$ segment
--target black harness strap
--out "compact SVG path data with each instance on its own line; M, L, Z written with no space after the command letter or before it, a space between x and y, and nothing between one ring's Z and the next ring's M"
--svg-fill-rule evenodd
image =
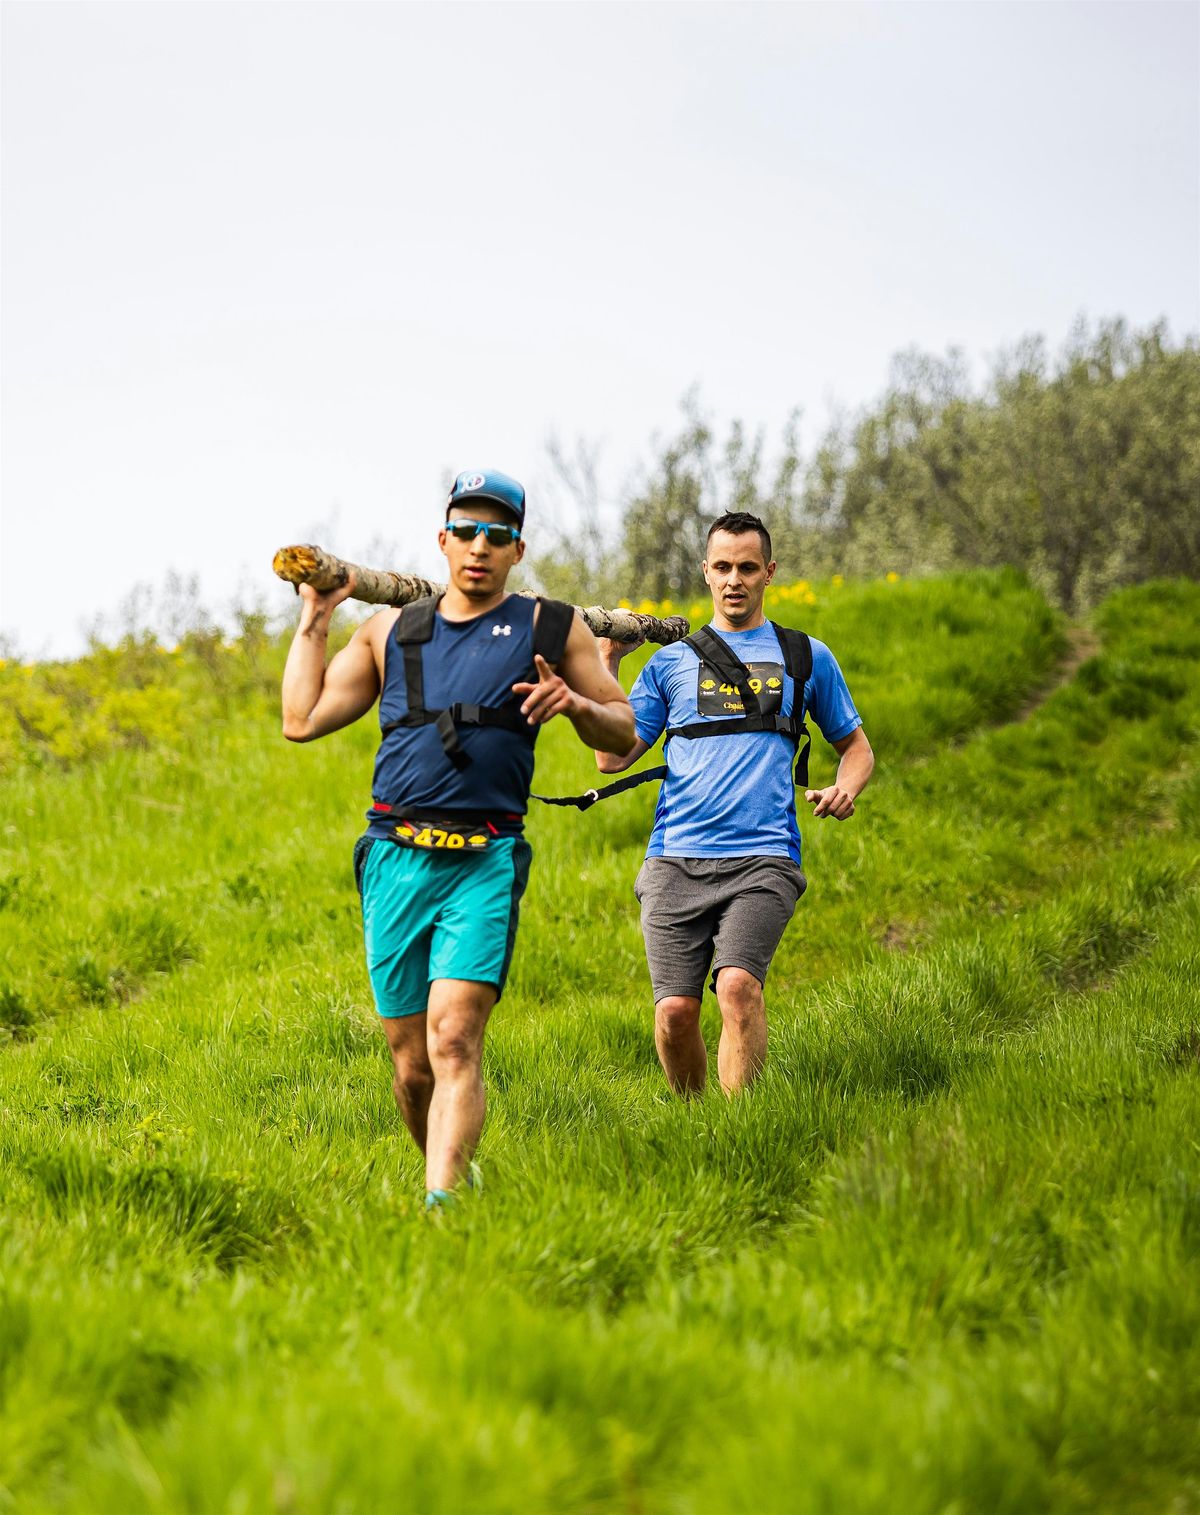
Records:
M795 691L793 699L794 720L797 727L797 753L793 780L798 788L807 788L809 780L809 761L811 749L811 736L805 719L804 692L813 670L812 646L808 634L795 628L781 626L771 622L783 649L785 668L794 681Z
M562 797L548 797L530 793L530 797L546 804L558 806L572 806L583 812L600 800L611 797L653 780L660 780L666 777L668 770L664 764L635 774L631 774L598 789L590 789L581 795Z
M503 706L485 706L458 702L442 710L427 710L424 697L423 646L432 639L439 596L412 601L403 608L395 626L394 636L403 653L407 707L405 716L382 727L384 738L393 730L434 724L448 759L461 772L472 762L460 741L459 727L475 726L505 729L532 742L537 734L520 713L519 700ZM540 598L533 638L533 649L553 664L562 658L574 613L570 604Z
M684 639L685 644L692 648L702 663L706 663L718 673L725 682L736 687L743 702L744 720L761 719L761 710L757 696L751 687L749 671L743 663L709 626L704 626ZM691 728L675 728L680 732ZM702 726L712 724L705 722Z
M563 656L574 616L574 607L565 602L539 597L539 608L533 634L533 651L552 664L557 664Z
M411 603L402 610L395 627L396 640L402 650L405 672L408 715L423 718L425 713L422 645L432 639L433 619L438 601L437 597L428 597Z

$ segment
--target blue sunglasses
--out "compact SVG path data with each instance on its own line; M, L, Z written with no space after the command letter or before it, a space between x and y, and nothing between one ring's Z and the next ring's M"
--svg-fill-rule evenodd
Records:
M503 523L480 522L461 518L446 522L446 530L458 540L466 542L473 541L481 531L490 545L500 547L509 545L519 540L521 533L518 527Z

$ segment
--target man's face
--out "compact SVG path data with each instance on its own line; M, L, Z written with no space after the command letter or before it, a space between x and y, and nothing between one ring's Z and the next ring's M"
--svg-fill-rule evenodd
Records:
M482 531L475 533L470 541L463 541L451 534L448 528L456 519L516 526L512 514L495 503L481 499L469 505L455 505L449 512L447 524L439 533L439 544L448 562L451 581L457 590L470 598L486 599L503 591L509 572L524 555L525 545L523 538L500 546L491 545Z
M712 595L714 608L735 626L754 622L761 613L766 588L775 573L776 563L765 561L761 537L756 530L735 534L723 530L714 533L709 541L703 573Z

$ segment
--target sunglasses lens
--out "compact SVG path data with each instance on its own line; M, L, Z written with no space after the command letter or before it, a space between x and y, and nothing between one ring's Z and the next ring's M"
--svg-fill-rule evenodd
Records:
M518 538L519 534L516 528L501 523L479 523L471 521L460 520L447 523L447 528L451 535L461 541L468 542L473 541L480 531L484 533L490 545L499 547L508 545Z

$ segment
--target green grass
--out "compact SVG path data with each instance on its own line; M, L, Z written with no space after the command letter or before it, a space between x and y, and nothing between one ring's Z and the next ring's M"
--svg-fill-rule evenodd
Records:
M1200 588L1169 583L1121 593L1097 615L1101 652L1051 693L1065 638L1056 616L1012 574L819 590L815 606L780 608L835 648L880 754L879 773L850 824L802 824L810 885L768 984L772 1061L751 1097L683 1105L667 1097L651 1044L649 993L631 890L654 799L645 789L581 815L540 809L530 819L535 861L514 972L487 1041L486 1196L437 1225L420 1214L420 1164L402 1136L362 965L349 851L366 803L374 736L369 723L306 749L283 744L265 693L277 667L182 659L181 688L209 679L205 718L149 745L105 742L66 760L24 733L0 802L0 1201L0 1508L65 1511L560 1512L1195 1510L1200 1508L1200 764ZM549 728L539 745L538 788L573 793L590 780L589 759L567 730Z

